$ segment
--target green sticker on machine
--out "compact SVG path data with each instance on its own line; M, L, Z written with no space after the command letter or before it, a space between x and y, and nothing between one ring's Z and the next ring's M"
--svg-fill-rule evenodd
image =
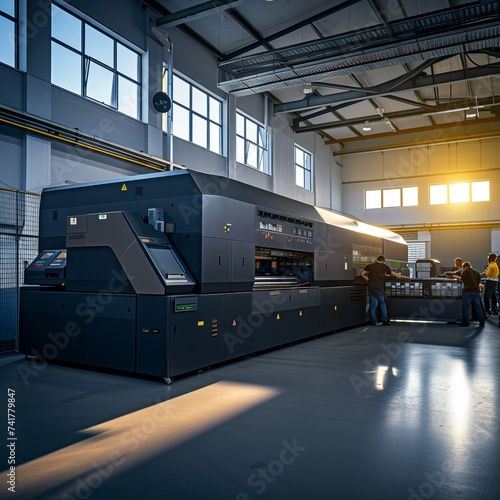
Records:
M197 304L195 303L181 303L179 304L175 304L175 312L188 311L197 310Z

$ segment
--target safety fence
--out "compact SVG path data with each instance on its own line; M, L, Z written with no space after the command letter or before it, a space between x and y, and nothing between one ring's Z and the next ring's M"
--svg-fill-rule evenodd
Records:
M18 345L19 319L19 287L23 284L25 268L31 263L38 253L38 228L40 194L4 188L0 187L0 353L17 351Z

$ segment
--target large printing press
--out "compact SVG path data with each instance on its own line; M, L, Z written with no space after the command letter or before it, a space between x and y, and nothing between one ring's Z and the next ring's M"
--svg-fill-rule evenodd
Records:
M39 254L25 271L25 286L21 288L20 352L28 356L91 367L98 367L163 378L168 382L178 376L283 345L367 323L367 288L358 273L383 253L394 271L407 273L407 245L402 237L389 231L229 179L187 170L169 172L44 189L41 196ZM401 289L408 285L408 301L419 295L418 280L388 280L388 301L402 300ZM413 303L404 314L409 316L419 308Z

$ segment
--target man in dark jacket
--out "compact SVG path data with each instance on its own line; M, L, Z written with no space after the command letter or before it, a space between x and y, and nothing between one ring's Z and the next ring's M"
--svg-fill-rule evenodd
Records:
M372 325L377 325L377 321L376 310L378 305L380 309L380 314L382 319L383 325L391 325L388 317L387 308L385 300L384 277L389 276L404 279L411 279L393 272L389 266L385 264L385 257L381 254L375 263L367 265L360 274L361 278L368 282L370 306L370 321Z
M473 312L475 317L479 322L481 326L484 326L485 321L480 300L480 291L481 276L478 270L473 269L470 262L463 262L463 271L461 274L460 278L463 283L462 304L462 320L459 326L469 326L469 311L472 303Z

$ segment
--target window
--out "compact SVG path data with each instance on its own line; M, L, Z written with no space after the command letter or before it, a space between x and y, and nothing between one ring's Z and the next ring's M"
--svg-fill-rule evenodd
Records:
M366 209L384 208L395 207L418 206L418 187L406 187L402 188L396 188L368 190L365 193L365 205Z
M53 4L52 9L52 55L51 80L53 84L117 110L136 119L140 119L141 65L141 58L140 54L70 13Z
M425 259L427 254L427 242L417 241L408 241L408 262L415 263L419 259Z
M401 207L401 189L384 189L383 192L383 207Z
M191 142L218 154L222 154L222 102L200 88L194 85L177 75L173 75L173 81L172 132L174 136ZM165 71L163 87L166 92L168 75ZM166 120L164 120L164 129L166 129Z
M452 203L461 203L486 201L490 201L490 185L489 181L479 181L477 182L465 182L449 184L433 185L430 186L430 205Z
M366 209L368 209L381 208L382 204L381 200L381 196L382 190L378 189L380 190L367 190L365 194L365 203Z
M469 202L469 183L458 183L449 185L449 199L450 203L454 203Z
M296 185L303 188L312 191L312 154L296 145L295 146L295 173Z
M17 30L16 9L16 4L15 0L0 0L0 63L13 67L17 67L17 45L16 41L18 38L16 35Z
M480 181L478 182L471 182L471 198L472 202L490 201L490 185L489 181Z
M418 187L406 187L402 189L402 193L403 201L402 206L418 206Z
M447 189L447 185L430 185L430 205L439 204L444 204L448 202Z
M270 173L269 162L268 135L264 126L237 111L236 114L236 161L265 173Z

